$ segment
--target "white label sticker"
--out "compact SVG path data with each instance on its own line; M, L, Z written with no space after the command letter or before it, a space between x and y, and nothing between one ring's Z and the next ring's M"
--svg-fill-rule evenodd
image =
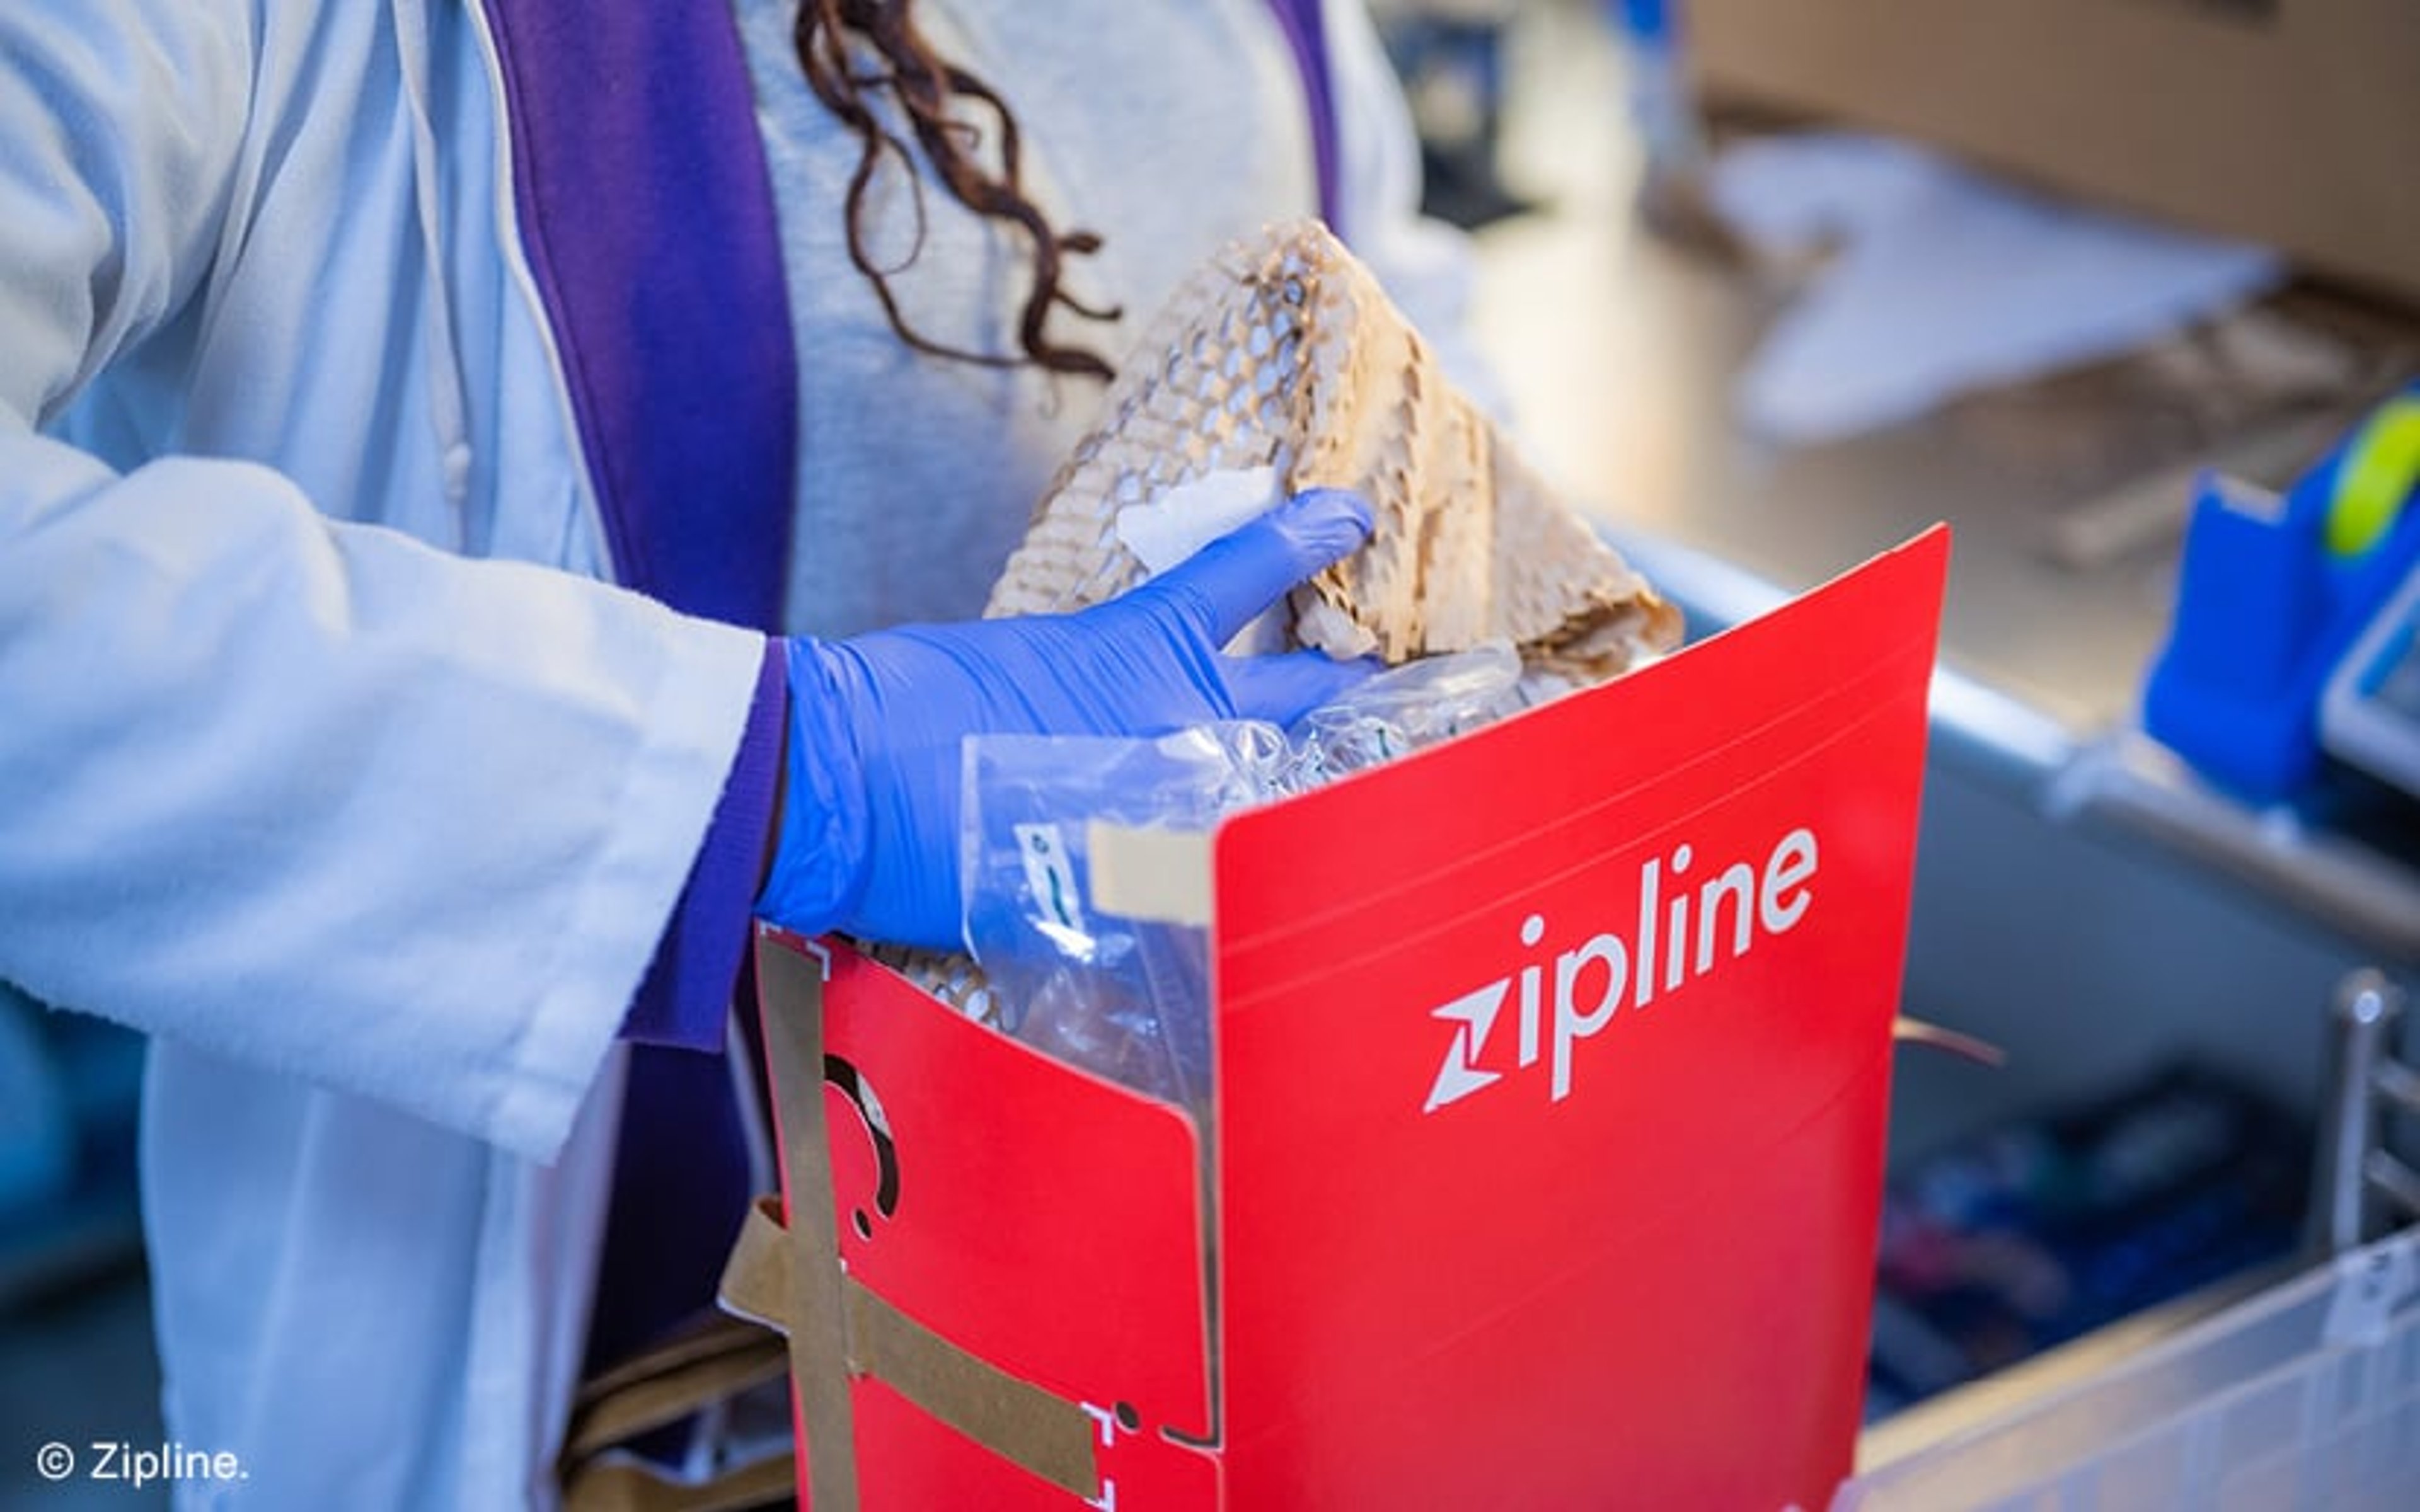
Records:
M1058 825L1044 823L1027 823L1013 825L1029 889L1041 918L1047 923L1081 933L1085 927L1073 867Z

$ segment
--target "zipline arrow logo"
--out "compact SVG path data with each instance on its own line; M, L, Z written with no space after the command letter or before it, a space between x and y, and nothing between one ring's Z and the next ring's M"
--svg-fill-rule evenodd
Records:
M1422 1110L1425 1115L1500 1080L1501 1072L1480 1069L1476 1063L1512 983L1503 979L1432 1011L1432 1017L1460 1023Z

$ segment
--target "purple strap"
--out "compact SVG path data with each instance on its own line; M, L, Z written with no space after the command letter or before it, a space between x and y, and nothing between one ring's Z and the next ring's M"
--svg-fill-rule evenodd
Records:
M771 631L780 625L794 515L797 377L779 236L746 62L728 5L574 5L556 0L486 0L506 98L520 230L557 344L613 559L621 581L684 611ZM723 1057L644 1043L634 1045L588 1355L592 1365L611 1363L708 1304L750 1196L745 1145ZM716 1049L745 941L783 713L776 642L723 802L625 1033Z
M1342 236L1345 229L1339 223L1340 187L1338 129L1330 60L1321 0L1270 0L1271 8L1294 53L1303 84L1311 134L1321 217Z
M520 228L558 345L619 579L684 611L769 631L779 628L794 516L797 379L778 231L744 55L728 5L576 5L554 0L488 0L510 120Z

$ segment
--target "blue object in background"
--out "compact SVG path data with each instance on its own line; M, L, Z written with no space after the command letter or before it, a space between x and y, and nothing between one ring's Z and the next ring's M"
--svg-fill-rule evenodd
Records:
M1695 170L1703 158L1703 142L1695 104L1683 69L1679 0L1608 0L1608 8L1627 54L1631 115L1638 131L1651 177Z
M1673 0L1610 0L1609 6L1623 32L1637 45L1671 48L1675 38L1677 7Z
M2084 1103L2012 1120L1930 1154L1894 1176L1885 1198L1869 1371L1869 1421L2224 1278L2287 1259L2303 1239L2311 1156L2304 1122L2229 1074L2185 1061Z
M51 1298L119 1273L139 1256L141 1243L136 1171L136 1129L145 1049L142 1038L114 1024L78 1014L54 1011L0 981L0 1330ZM0 1483L0 1505L8 1503L5 1483Z
M68 1099L31 1002L0 986L0 1231L60 1200L73 1180L76 1155L75 1133Z
M2144 729L2213 779L2257 802L2290 799L2320 774L2322 763L2319 713L2322 691L2336 666L2399 584L2420 564L2420 384L2382 405L2276 501L2255 496L2211 473L2203 476L2189 526L2171 637L2151 669L2143 709Z

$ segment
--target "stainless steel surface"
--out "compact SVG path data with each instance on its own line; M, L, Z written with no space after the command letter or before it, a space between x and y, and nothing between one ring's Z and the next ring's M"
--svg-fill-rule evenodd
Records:
M2364 1162L2364 1174L2370 1189L2386 1199L2398 1222L2407 1224L2420 1217L2420 1172L2391 1152L2383 1149L2372 1149Z
M2391 1060L2378 1067L2374 1080L2375 1092L2390 1111L2420 1116L2420 1071L2399 1060Z
M2205 866L2240 879L2395 962L2420 962L2420 870L2350 835L2310 824L2289 808L2253 810L2211 788L2164 748L2136 733L2122 731L2079 748L2058 774L2049 795L2053 811L2128 827Z
M2316 1214L2322 1246L2327 1254L2341 1254L2361 1244L2367 1236L2372 1189L2370 1158L2379 1152L2381 1072L2395 1065L2392 1038L2403 1010L2402 995L2381 973L2365 968L2345 978L2332 1001L2335 1039L2327 1106L2321 1128Z

